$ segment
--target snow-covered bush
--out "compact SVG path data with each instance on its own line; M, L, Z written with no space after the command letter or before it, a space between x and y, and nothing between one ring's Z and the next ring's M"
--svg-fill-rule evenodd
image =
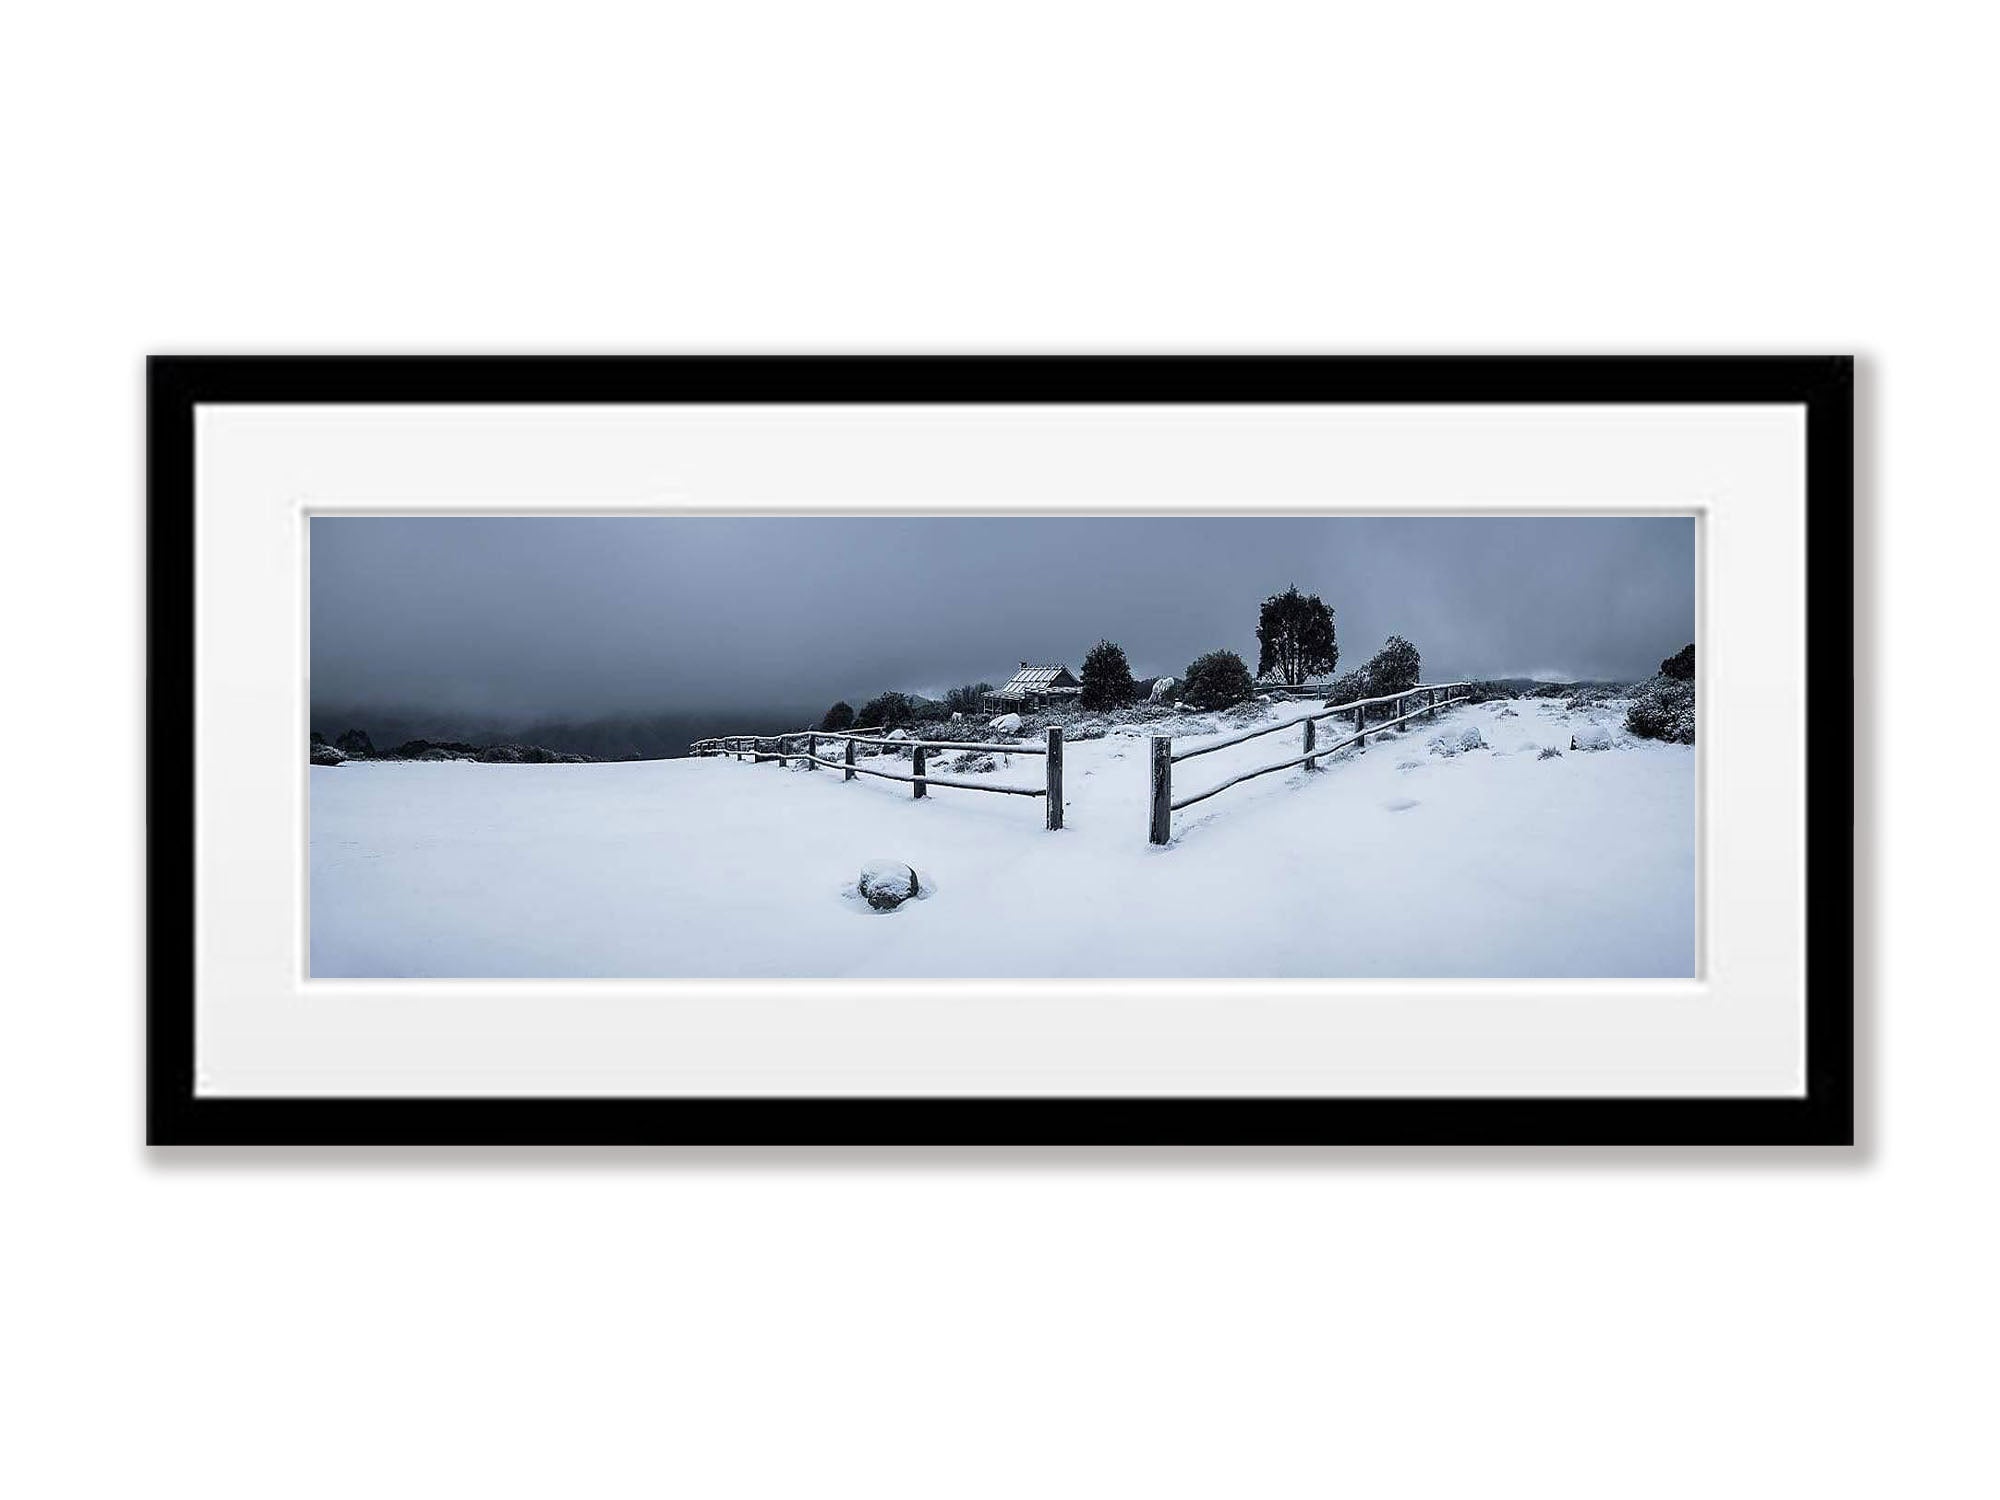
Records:
M1695 675L1695 644L1690 642L1682 651L1660 662L1659 675L1674 680L1692 682Z
M1540 748L1537 756L1538 762L1562 757L1564 753L1561 748L1554 746L1545 746Z
M1017 734L1021 732L1023 720L1020 714L1011 712L992 718L989 722L989 728L1010 734Z
M1626 727L1634 736L1682 744L1694 744L1696 736L1695 686L1692 681L1663 675L1651 679L1636 691L1626 716Z
M989 772L997 769L998 763L992 753L967 751L959 753L946 763L945 769L952 772Z
M898 861L871 860L862 867L856 889L869 906L879 911L891 911L919 893L919 882L914 868Z
M1432 738L1426 745L1431 754L1445 758L1449 758L1459 754L1485 748L1487 743L1477 726L1469 726L1458 732L1448 731Z
M1593 752L1612 749L1611 735L1603 726L1593 723L1586 723L1575 728L1571 734L1571 750Z
M376 752L369 735L363 730L351 728L336 736L335 745L347 757L372 757Z
M819 726L823 730L837 732L851 729L856 722L855 712L852 706L843 701L837 701L825 714Z
M1224 708L1243 701L1251 695L1253 684L1249 669L1242 657L1233 652L1222 650L1208 653L1191 662L1183 676L1181 696L1183 702L1197 709L1208 710Z
M1173 698L1179 685L1179 679L1171 676L1164 676L1154 681L1149 694L1149 701L1155 703L1165 703Z
M334 746L326 744L323 740L312 745L309 752L310 763L315 766L336 766L342 764L348 757L340 750Z
M1361 671L1368 688L1367 696L1381 696L1403 691L1415 686L1421 679L1421 655L1413 644L1399 635L1392 635Z

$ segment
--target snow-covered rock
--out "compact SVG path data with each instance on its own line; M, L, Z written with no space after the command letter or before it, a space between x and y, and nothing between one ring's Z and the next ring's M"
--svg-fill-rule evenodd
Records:
M871 860L862 867L856 889L862 898L873 908L880 911L894 910L905 901L918 895L920 887L916 871L909 864L887 860Z
M1156 703L1164 703L1170 700L1178 686L1178 678L1168 676L1157 679L1150 690L1149 701Z
M1578 751L1602 751L1612 749L1611 735L1603 726L1593 723L1589 723L1573 728L1570 749Z
M905 740L911 737L905 729L898 728L888 731L884 738L888 740Z
M1010 734L1018 734L1023 726L1020 714L1010 712L993 718L989 722L989 727Z

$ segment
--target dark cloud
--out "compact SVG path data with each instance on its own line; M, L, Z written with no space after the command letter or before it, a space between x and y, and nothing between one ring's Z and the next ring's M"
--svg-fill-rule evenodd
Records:
M1021 659L1079 662L1100 634L1121 642L1139 675L1179 671L1194 654L1224 646L1254 660L1258 602L1294 582L1335 607L1343 667L1359 664L1393 632L1419 644L1428 676L1552 675L1630 679L1694 638L1695 545L1692 519L1226 518L1094 518L316 518L312 524L311 664L314 705L403 704L504 718L774 707L1004 678Z

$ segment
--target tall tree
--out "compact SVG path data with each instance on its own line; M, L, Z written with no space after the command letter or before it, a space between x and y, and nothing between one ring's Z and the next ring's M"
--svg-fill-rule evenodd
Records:
M1339 656L1332 610L1316 595L1302 595L1295 585L1263 602L1257 633L1260 649L1258 676L1276 669L1287 684L1297 685L1334 669Z
M1130 704L1136 699L1137 691L1126 656L1121 647L1106 640L1100 640L1085 657L1081 670L1080 706L1089 710L1115 708Z

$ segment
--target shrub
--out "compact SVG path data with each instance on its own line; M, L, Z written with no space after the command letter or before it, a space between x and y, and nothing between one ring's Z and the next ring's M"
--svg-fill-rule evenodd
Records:
M1626 728L1635 736L1674 743L1693 744L1696 738L1695 690L1692 681L1662 675L1649 680L1637 690L1626 715Z
M351 728L339 735L335 741L336 747L349 757L367 757L375 755L375 749L366 731L358 729Z
M1421 679L1421 657L1417 647L1399 635L1392 635L1362 671L1369 690L1366 696L1381 696L1414 688Z
M1088 710L1099 710L1127 706L1136 700L1138 693L1125 653L1117 644L1101 639L1085 657L1081 670L1080 706Z
M1370 695L1366 687L1366 668L1357 668L1333 680L1328 686L1327 702L1331 704L1348 703Z
M846 701L837 701L825 714L819 726L820 729L835 732L844 731L853 727L856 722L855 711Z
M1253 685L1250 672L1242 657L1233 652L1224 650L1207 653L1190 663L1182 677L1181 699L1196 709L1207 710L1225 708L1250 697Z
M1545 746L1540 748L1537 757L1538 761L1544 761L1555 758L1561 758L1564 753L1561 748L1553 746Z
M881 694L865 703L856 716L856 721L867 728L885 728L908 724L914 720L912 701L904 694L892 691Z
M1660 675L1666 678L1679 681L1692 682L1695 675L1695 645L1691 642L1682 651L1660 662Z
M1258 675L1277 670L1287 684L1297 685L1335 668L1339 655L1332 612L1317 595L1302 595L1295 585L1263 602L1256 634L1260 647Z

